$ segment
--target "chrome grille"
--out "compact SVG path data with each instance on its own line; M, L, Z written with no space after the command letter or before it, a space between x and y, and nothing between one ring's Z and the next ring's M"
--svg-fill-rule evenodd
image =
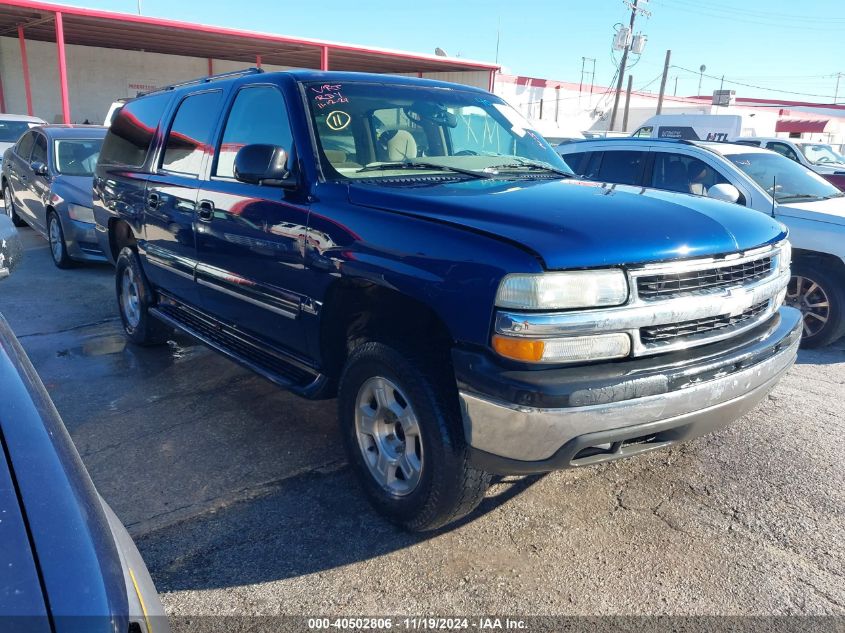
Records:
M686 295L711 292L726 288L747 285L771 275L774 259L770 254L760 258L733 264L723 265L687 271L665 272L657 274L638 276L636 280L638 294L641 299L651 301L677 297Z
M737 315L723 315L668 324L639 328L641 343L648 345L656 345L673 342L678 339L704 334L708 334L728 328L740 326L751 321L768 309L770 301L767 300L754 305Z

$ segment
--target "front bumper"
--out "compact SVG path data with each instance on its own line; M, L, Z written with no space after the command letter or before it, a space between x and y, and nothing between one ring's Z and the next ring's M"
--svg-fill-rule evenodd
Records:
M731 340L664 356L575 368L527 372L479 370L484 364L455 357L465 434L476 466L501 474L526 474L591 464L651 450L704 434L737 419L756 406L794 362L801 336L801 314L796 310L784 307L762 325Z
M65 215L63 226L68 254L73 260L92 262L103 262L108 261L102 250L93 224L74 220Z

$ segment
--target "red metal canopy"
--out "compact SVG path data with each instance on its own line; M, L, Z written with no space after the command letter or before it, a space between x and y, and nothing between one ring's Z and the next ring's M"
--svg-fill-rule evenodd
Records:
M328 54L328 63L333 70L385 72L438 72L484 70L498 70L499 66L489 63L354 45L321 40L293 37L234 29L26 0L1 0L0 5L0 35L14 35L19 25L23 26L29 40L56 41L55 15L62 14L65 43L81 45L230 60L254 64L258 55L265 64L288 66L321 68L321 55Z
M63 116L65 123L71 122L67 82L65 45L68 44L225 60L260 66L264 64L293 67L388 73L407 73L485 71L489 73L489 84L492 90L493 74L501 67L490 63L340 43L321 40L285 36L61 5L29 0L0 0L0 36L17 35L20 41L28 113L32 114L32 105L25 39L56 42ZM0 111L4 111L2 86L0 82Z
M828 119L810 119L780 118L776 124L776 132L791 133L823 133L830 120Z

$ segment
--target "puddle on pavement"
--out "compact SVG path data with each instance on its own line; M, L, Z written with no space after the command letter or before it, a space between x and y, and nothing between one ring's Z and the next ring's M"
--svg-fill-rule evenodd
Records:
M55 354L60 357L67 356L98 357L118 354L122 354L125 350L135 357L139 352L144 353L156 350L156 348L139 348L130 344L122 333L111 333L113 334L95 335L89 336L82 345L66 349L60 349ZM183 362L204 351L203 347L189 340L185 341L167 340L168 357L174 362ZM157 350L158 354L163 350L163 346Z

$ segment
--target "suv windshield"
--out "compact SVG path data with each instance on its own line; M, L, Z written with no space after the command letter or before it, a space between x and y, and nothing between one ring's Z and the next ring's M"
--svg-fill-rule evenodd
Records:
M0 142L7 143L15 143L19 138L23 134L37 124L24 121L18 121L0 120Z
M73 176L93 176L103 139L74 139L72 140L56 140L55 145L55 168L58 173Z
M844 195L839 190L819 175L791 160L775 153L750 153L748 154L732 154L725 156L750 177L768 193L774 196L777 201L782 202L801 200L825 199Z
M833 150L832 146L825 144L806 144L802 143L797 145L808 161L814 164L819 164L834 163L845 164L845 157Z
M304 87L326 177L336 179L369 179L389 176L416 177L439 172L455 177L494 177L500 175L527 177L572 175L571 171L551 147L518 112L493 95L460 90L408 85L389 85L360 82L344 82L330 84L308 83Z

